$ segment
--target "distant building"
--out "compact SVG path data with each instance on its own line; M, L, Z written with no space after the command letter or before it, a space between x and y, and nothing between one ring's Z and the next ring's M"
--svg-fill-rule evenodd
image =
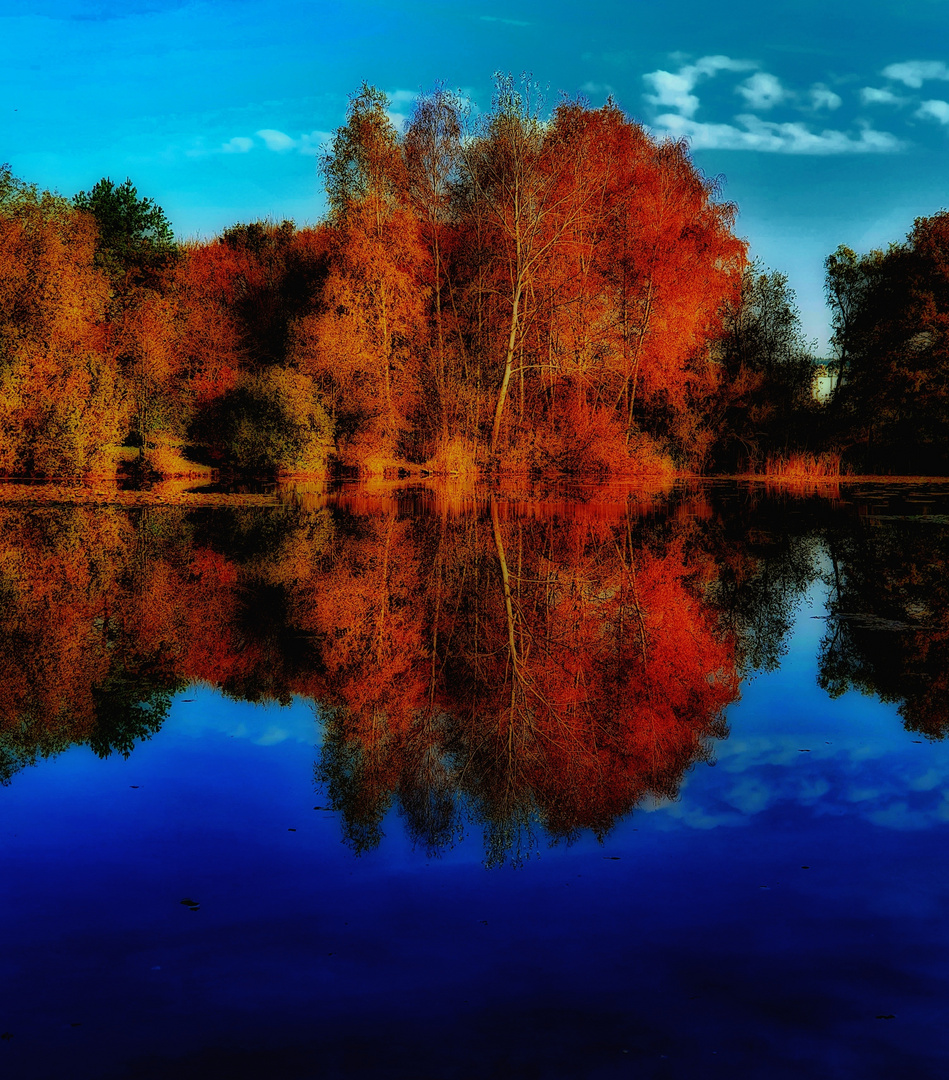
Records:
M812 394L815 400L822 403L828 402L832 394L834 383L834 376L825 362L814 366L812 381Z

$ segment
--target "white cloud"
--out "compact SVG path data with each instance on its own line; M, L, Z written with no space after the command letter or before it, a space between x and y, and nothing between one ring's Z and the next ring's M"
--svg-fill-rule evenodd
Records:
M191 685L175 698L166 728L170 736L189 739L202 738L214 733L240 739L247 739L261 746L272 746L288 740L310 746L322 741L322 725L316 722L312 705L305 699L295 698L290 706L263 705L225 700L219 692L200 685ZM186 692L190 701L183 697Z
M253 148L253 140L247 137L239 136L232 138L227 142L222 145L221 150L225 153L247 153Z
M279 130L271 129L263 129L256 132L257 136L263 140L268 150L280 152L286 151L297 146L297 141Z
M701 123L676 114L666 114L657 118L656 126L676 138L684 137L689 139L694 149L730 149L795 154L826 155L850 153L891 153L902 149L902 143L892 135L865 127L857 139L842 131L826 130L815 133L799 122L778 123L762 120L754 115L742 115L735 118L738 125Z
M586 81L580 88L585 94L602 95L611 95L616 93L612 85L604 83L599 83L592 81Z
M758 813L767 808L773 799L773 793L761 777L753 775L743 777L724 794L725 801L745 815Z
M835 110L842 105L842 98L823 84L819 83L812 86L809 93L812 105L815 109L825 108L829 110Z
M908 786L914 791L930 791L941 787L945 778L937 768L931 767L924 773L910 781ZM943 792L943 798L945 799L949 793Z
M306 156L319 156L334 137L332 132L317 130L301 134L298 139L276 129L261 129L254 134L262 141L268 150L278 152L294 150ZM221 145L216 152L231 154L244 154L249 152L257 145L255 139L247 136L236 136ZM202 150L189 151L189 156L199 156L216 151Z
M414 111L413 107L418 97L418 91L402 90L386 91L390 106L386 114L390 122L397 131L401 131L410 120Z
M317 156L323 153L324 149L329 145L333 137L333 133L327 131L315 130L301 136L299 142L299 148L301 153L308 156Z
M942 100L929 100L922 103L915 114L918 118L933 119L943 124L949 125L949 103Z
M693 67L699 74L712 76L721 71L727 71L740 72L752 70L758 65L754 62L745 60L735 60L723 55L717 54L700 58Z
M865 104L903 104L905 99L898 96L892 91L888 89L880 89L868 87L864 87L860 93L861 101Z
M759 71L746 80L736 88L736 92L744 97L749 107L762 110L769 109L784 99L787 95L779 80L773 75Z
M949 68L944 61L924 61L917 60L891 64L884 68L882 74L886 77L901 82L907 86L918 90L926 80L936 80L949 81Z
M896 801L885 807L875 810L867 815L867 819L873 824L886 828L902 831L930 828L932 824L932 814L924 811L912 811L904 801Z
M644 80L653 87L654 93L645 95L647 100L658 107L672 107L684 116L691 117L698 108L699 100L691 91L695 84L695 79L690 76L658 70L644 76Z
M507 25L523 27L531 25L530 22L500 17L483 15L478 18L482 21L493 23L499 23Z
M721 810L708 810L688 800L671 803L662 804L652 809L664 812L665 816L693 829L708 830L723 826L731 826L740 827L748 824L748 817L732 808ZM640 810L646 810L646 806L641 806Z
M857 735L835 740L834 744L813 744L813 751L802 755L800 743L787 735L733 737L715 744L717 762L726 782L718 786L710 805L703 806L701 785L697 799L688 779L683 785L682 796L677 803L655 807L681 824L703 829L746 824L750 817L777 806L793 804L810 807L819 814L860 817L882 827L900 830L929 828L949 821L949 764L942 757L917 754L899 736L867 741Z
M693 64L684 65L676 72L669 72L661 69L643 76L644 80L654 93L644 95L648 101L657 107L673 108L683 116L692 117L699 106L699 100L692 92L701 77L712 77L720 71L744 71L752 69L756 66L753 62L732 59L720 54L701 58Z

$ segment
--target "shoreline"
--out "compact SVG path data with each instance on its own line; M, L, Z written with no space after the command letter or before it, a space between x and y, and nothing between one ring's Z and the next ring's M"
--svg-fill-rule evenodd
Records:
M301 495L313 496L348 489L383 496L404 489L457 492L472 495L493 493L504 498L524 498L526 488L536 493L538 487L551 493L546 498L601 491L615 500L628 493L659 495L680 484L739 483L788 490L804 490L818 494L827 488L846 489L867 485L875 487L942 486L949 488L949 477L916 475L894 476L876 475L794 479L756 474L714 474L678 473L667 480L652 483L638 479L608 478L603 480L580 476L533 477L518 472L502 473L481 479L443 475L397 477L333 478L325 476L305 476L274 480L250 480L251 484L266 486L269 490L253 492L201 490L220 485L200 477L172 479L141 489L120 489L117 481L89 480L72 483L39 481L26 478L0 479L0 505L86 505L128 507L147 506L219 507L228 506L271 506L292 502ZM512 492L505 480L517 488Z

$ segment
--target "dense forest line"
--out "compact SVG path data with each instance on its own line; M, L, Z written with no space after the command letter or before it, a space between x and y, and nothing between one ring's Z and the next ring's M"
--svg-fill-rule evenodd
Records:
M949 323L949 214L918 220L905 243L862 257L842 246L826 261L826 287L834 323L833 358L822 363L804 339L787 278L751 264L735 228L736 208L694 167L685 142L657 141L611 102L599 109L565 99L544 120L530 86L499 76L491 112L475 118L461 99L441 87L419 98L403 133L393 128L385 95L365 84L350 100L348 115L321 162L330 211L315 228L296 228L292 222L237 224L210 242L177 243L162 209L132 186L105 179L71 199L44 191L0 169L0 473L55 476L114 473L118 463L147 475L214 466L263 474L411 469L444 472L505 469L654 476L678 470L718 472L779 471L795 459L821 471L946 472ZM829 392L816 394L818 376L829 372Z

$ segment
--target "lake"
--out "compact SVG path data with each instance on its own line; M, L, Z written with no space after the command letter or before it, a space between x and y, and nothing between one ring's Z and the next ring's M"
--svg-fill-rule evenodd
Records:
M255 506L0 505L0 976L0 1073L9 1080L190 1077L575 1078L942 1078L949 1068L949 785L949 487L918 483L791 491L720 481L649 494L618 486L493 492L406 485L320 487L255 496Z

